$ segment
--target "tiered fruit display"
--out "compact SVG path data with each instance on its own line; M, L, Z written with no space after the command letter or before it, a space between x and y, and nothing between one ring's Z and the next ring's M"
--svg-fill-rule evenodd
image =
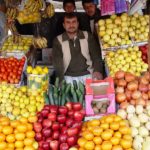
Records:
M140 76L142 72L143 72L147 71L148 67L148 64L144 63L141 57L141 51L139 51L139 47L135 46L134 47L130 47L126 49L120 49L114 52L113 51L109 51L106 56L106 60L108 67L108 71L109 69L110 76L114 76L117 71L122 70L126 72L129 72L134 74L138 76Z
M130 19L126 13L125 13L120 16L113 15L108 19L104 20L102 19L98 21L99 33L99 37L100 37L103 43L102 43L104 48L112 47L117 46L124 45L128 45L132 44L131 39L130 41L128 30L130 23Z
M17 39L17 42L14 42L14 38L13 36L9 36L4 42L1 50L3 51L7 51L11 52L16 51L27 52L30 48L31 44L32 46L33 38L29 36L18 36L19 39Z
M141 46L139 47L141 52L142 52L142 60L146 63L148 63L148 58L147 54L148 50L148 45L143 45L145 46Z
M10 57L6 58L0 58L0 83L3 82L14 84L18 84L20 82L22 73L23 71L24 66L26 59L27 58L23 57L20 59L18 59L13 57Z
M49 71L47 67L36 66L35 68L34 68L30 66L28 66L27 69L28 78L27 79L27 85L29 90L28 91L30 95L35 95L45 93L47 92L49 84L49 74L48 76Z
M18 12L17 8L9 7L8 6L6 13L7 20L8 19L15 20L17 16Z
M42 48L46 48L47 46L47 39L44 37L38 37L34 38L34 39L33 43L34 47L42 49Z
M0 114L2 114L4 116L8 116L11 120L15 119L19 119L22 116L27 118L30 116L35 116L37 111L39 111L43 108L44 104L44 98L42 94L40 95L33 96L29 96L28 97L27 92L28 94L26 85L19 88L17 88L12 85L1 84L0 87Z
M81 136L78 140L79 150L84 150L82 149L89 150L133 150L132 145L132 141L133 141L131 133L131 130L127 121L122 119L120 116L114 114L110 114L112 115L105 116L99 119L95 119L87 122L84 122L82 128L81 132Z
M35 138L39 145L39 150L67 150L71 147L76 145L78 136L81 129L82 123L85 113L80 103L67 103L66 106L61 106L59 107L55 105L45 105L41 112L38 112L38 120L35 124L34 122L34 131L36 132L35 137Z
M99 36L102 41L103 48L113 47L115 46L128 45L132 44L131 39L136 42L148 41L149 26L149 19L148 15L143 15L143 16L136 13L134 15L130 16L127 15L129 14L124 13L120 16L113 15L108 19L103 19L99 20L98 24L99 30L98 28Z
M150 76L149 72L146 72L143 76L139 77L136 76L130 73L126 73L122 71L118 71L115 76L116 92L116 101L120 104L120 108L124 108L125 109L129 104L136 105L143 105L144 107L149 103L150 95L149 85L150 81Z
M10 118L0 116L0 121L0 150L22 150L20 149L27 150L36 150L38 149L38 145L34 138L35 136L35 132L33 130L33 126L27 119L23 118L19 121L20 120L15 121L17 120L12 121L8 119Z
M41 16L39 11L43 8L43 1L41 0L27 0L24 6L24 9L20 11L19 12L18 16L17 18L20 24L33 23L37 23L41 21Z
M150 117L150 104L148 104L145 109L142 105L133 106L135 105L128 105L126 109L119 109L117 113L119 116L125 119L127 119L129 120L129 124L131 127L132 137L134 138L133 142L133 146L134 150L149 150L150 146L150 121L149 123Z

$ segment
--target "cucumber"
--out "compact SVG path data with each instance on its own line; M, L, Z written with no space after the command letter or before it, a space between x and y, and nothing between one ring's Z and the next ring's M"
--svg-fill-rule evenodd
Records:
M54 102L53 93L54 95L54 87L52 86L50 86L49 90L49 94L48 92L49 96L50 104L52 105L56 104Z
M59 103L58 99L59 101L58 97L59 98L57 94L55 92L54 94L54 101L55 105L58 105Z
M67 85L65 90L65 94L68 94L71 89L71 83L70 83L68 84Z
M84 96L83 95L80 95L79 101L83 106Z
M78 89L78 85L76 80L73 80L73 85L75 90Z
M45 102L47 104L49 104L49 98L47 94L45 92L44 96Z
M84 92L85 88L83 83L79 82L78 86L79 84L79 88L82 94L84 94Z
M76 90L76 91L78 99L79 102L79 100L81 95L83 95L79 89Z
M57 77L55 81L55 87L59 88L59 78Z
M62 86L61 87L62 93L65 93L66 85L66 81L64 79L62 82Z
M64 93L62 96L61 102L61 106L64 106L66 102L66 95Z
M73 85L71 88L71 93L73 98L73 102L78 102L78 100L76 92L74 89Z

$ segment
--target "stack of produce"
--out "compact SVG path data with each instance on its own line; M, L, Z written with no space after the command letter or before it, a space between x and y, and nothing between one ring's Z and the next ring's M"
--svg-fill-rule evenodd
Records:
M34 69L32 66L28 66L27 69L27 84L29 91L28 89L29 94L28 92L29 95L34 95L43 94L47 92L49 84L49 73L48 75L49 71L47 67L36 66Z
M133 106L135 105L128 105L126 109L119 109L117 113L120 116L124 119L128 119L131 127L132 137L134 138L133 142L133 146L134 150L149 150L150 148L150 124L149 119L150 121L150 104L148 104L145 109L142 105Z
M19 121L20 120L15 121L11 121L6 117L0 117L0 150L16 150L20 149L29 150L37 150L38 146L37 143L34 138L35 136L35 132L33 130L33 126L27 119L23 118Z
M85 89L84 84L80 82L78 83L75 81L73 81L73 84L68 83L67 84L65 80L64 79L61 83L61 86L59 83L59 78L56 78L56 80L54 86L50 86L49 91L49 96L50 104L52 104L53 106L53 104L62 106L67 102L71 102L69 101L76 102L80 102L83 106L84 104L84 99Z
M76 145L80 130L81 130L82 122L83 119L85 114L84 110L82 109L82 105L79 103L67 103L66 106L61 106L59 107L55 105L45 105L41 112L38 113L38 120L35 124L34 122L34 131L36 132L35 137L35 138L39 145L39 150L67 150L71 147L75 145Z
M145 46L141 46L139 47L141 52L142 52L142 60L146 63L148 63L148 58L147 54L148 50L148 45L143 45Z
M150 94L150 85L149 87L150 80L150 76L149 72L146 72L143 76L139 77L137 77L132 74L123 72L124 71L120 71L115 74L116 91L116 101L120 104L120 108L121 108L125 109L129 104L136 105L143 105L144 107L149 104Z
M25 57L20 58L22 59L18 59L13 57L9 57L7 58L0 58L0 83L3 82L14 84L18 84L19 83L21 79L21 75L22 75L26 59L25 58Z
M122 119L120 116L114 114L110 114L112 115L105 116L101 118L98 120L95 119L87 122L84 122L82 128L81 132L81 136L78 140L79 150L133 150L132 147L132 140L131 130L127 121Z
M6 51L11 52L16 51L27 52L30 48L31 44L32 46L32 42L33 38L32 37L24 36L9 36L4 42L2 47L2 51ZM16 38L18 39L13 39Z
M99 29L98 33L100 38L101 38L104 49L105 48L117 46L126 45L130 45L132 44L131 39L137 41L135 42L148 41L149 25L149 19L148 15L145 15L143 16L136 13L134 15L130 16L127 15L129 14L124 13L120 16L113 15L108 19L103 19L99 20L98 25Z
M11 120L15 119L19 119L22 115L23 116L27 118L30 116L35 116L37 111L39 111L43 108L44 104L44 99L43 95L28 96L27 93L27 87L25 86L23 86L19 88L17 88L12 85L1 84L0 87L0 114L5 115L3 116L8 116Z
M34 37L33 45L35 48L39 48L42 49L47 47L47 39L43 37L36 37L35 39Z
M111 76L114 76L117 71L121 70L123 71L132 73L138 76L140 76L143 72L147 71L148 67L148 64L144 63L141 57L141 51L139 51L139 47L135 46L134 47L130 47L126 49L120 49L115 52L111 51L108 52L106 56L106 64L107 62L109 72Z

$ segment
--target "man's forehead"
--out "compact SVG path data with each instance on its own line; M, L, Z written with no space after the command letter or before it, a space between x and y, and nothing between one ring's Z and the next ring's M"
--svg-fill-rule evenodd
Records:
M72 21L77 20L77 17L67 18L66 16L64 19L67 21Z

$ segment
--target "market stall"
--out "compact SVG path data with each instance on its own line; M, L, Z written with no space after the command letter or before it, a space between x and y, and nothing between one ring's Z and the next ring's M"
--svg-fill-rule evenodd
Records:
M26 0L19 3L7 3L7 19L8 27L11 31L11 35L7 36L1 42L0 55L0 150L94 150L150 150L150 73L148 70L150 67L150 29L149 16L146 14L140 14L134 11L136 6L143 8L144 4L138 1L133 1L129 10L125 0L112 0L108 1L102 0L100 4L102 15L111 15L106 19L100 19L96 25L98 35L107 74L106 78L102 80L90 79L86 79L85 83L73 81L72 84L58 78L55 80L54 84L50 84L50 75L49 67L45 64L37 65L36 60L36 48L43 49L46 57L48 44L46 37L40 35L39 24L42 17L46 18L54 15L54 8L51 3L47 4L42 0ZM16 18L21 24L31 23L35 23L36 31L35 35L21 35L17 32L14 22Z

